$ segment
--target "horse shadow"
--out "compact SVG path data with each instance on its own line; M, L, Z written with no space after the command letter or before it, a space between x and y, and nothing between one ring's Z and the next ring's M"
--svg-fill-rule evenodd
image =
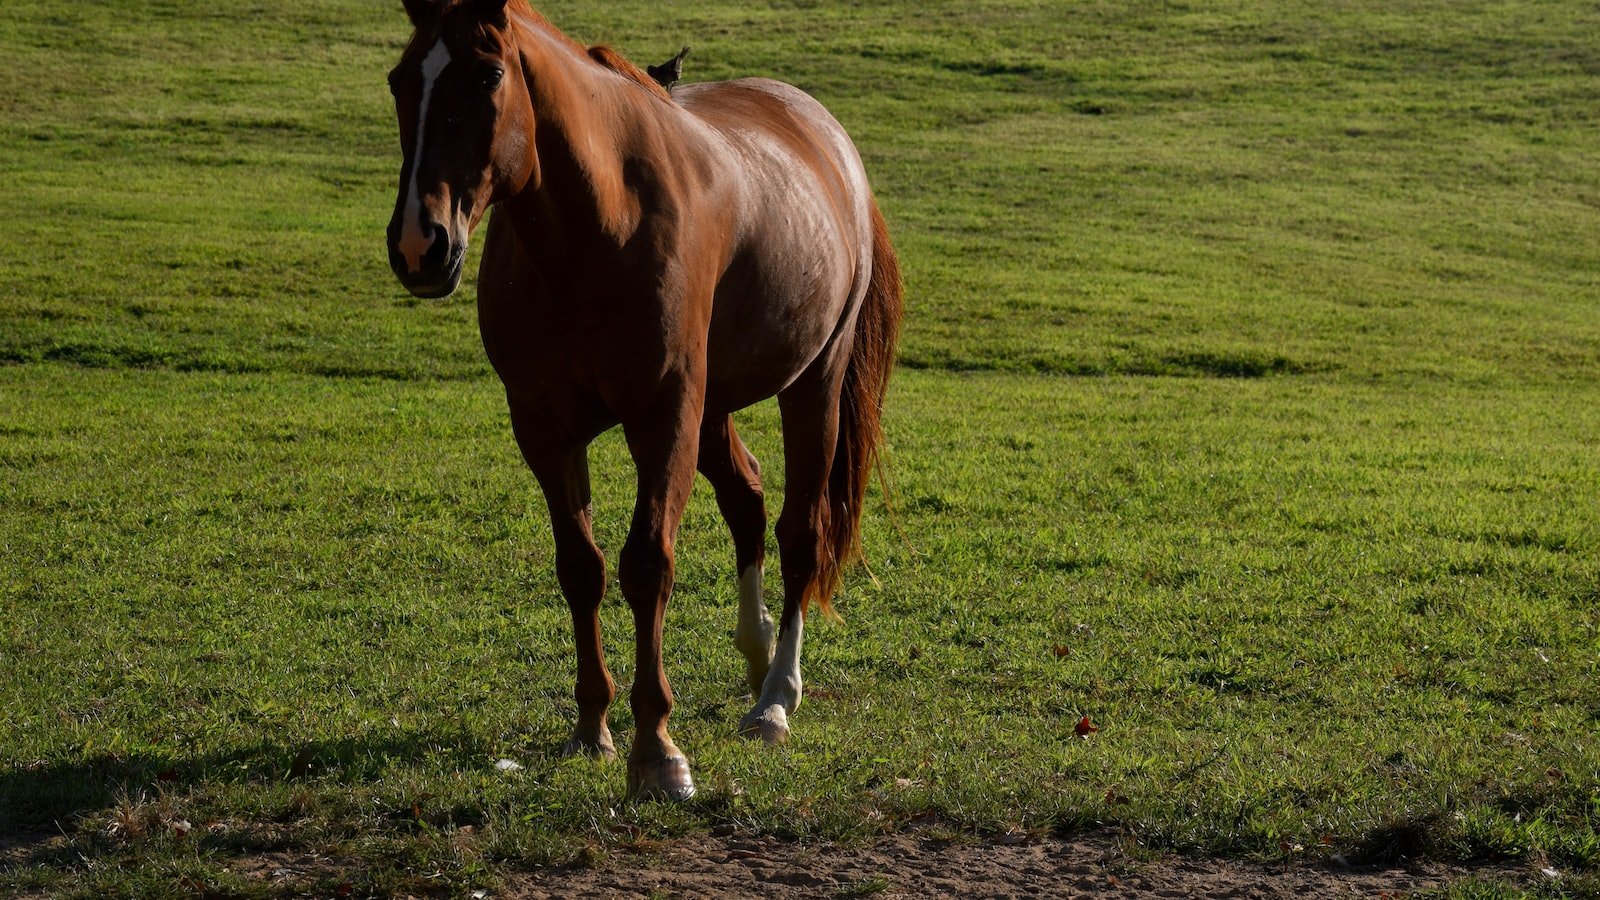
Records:
M58 865L71 862L82 850L109 850L120 840L149 838L148 830L183 835L208 823L177 821L178 811L191 817L197 810L191 786L252 784L267 793L284 786L328 787L374 785L391 773L394 765L444 754L451 765L482 769L492 750L481 737L448 728L414 732L301 742L272 738L212 753L187 755L153 752L105 752L66 762L14 762L0 772L0 865ZM219 829L219 835L205 835L206 844L241 851L271 851L293 846L294 841L259 829ZM457 824L471 824L483 814L467 807L432 810L429 815ZM398 805L390 818L422 820L421 810L409 803Z

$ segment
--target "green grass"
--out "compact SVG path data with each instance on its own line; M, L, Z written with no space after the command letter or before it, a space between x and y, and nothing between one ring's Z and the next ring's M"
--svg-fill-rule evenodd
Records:
M1144 848L1276 859L1339 853L1367 859L1519 860L1560 869L1568 896L1592 896L1600 870L1600 456L1600 161L1598 11L1565 3L1204 4L1020 3L545 4L572 35L654 62L691 43L690 80L764 73L814 90L857 135L903 255L912 306L889 410L897 513L876 502L866 527L875 583L858 572L839 601L847 622L808 634L807 699L786 749L743 743L731 547L703 484L686 519L667 634L676 739L694 759L701 795L685 806L622 805L623 768L557 758L572 716L570 640L540 499L512 444L500 393L477 344L471 289L440 303L406 299L387 271L382 242L399 164L384 76L409 32L398 9L330 0L282 8L79 2L0 15L0 297L0 720L0 836L22 846L0 863L0 889L87 897L282 894L231 864L244 855L320 853L335 861L293 890L466 895L512 867L630 853L718 825L847 842L913 824L944 834L1114 826ZM594 447L599 541L614 560L632 500L622 442L610 434ZM782 495L776 412L764 404L740 420L766 471L772 509ZM618 683L632 680L630 617L615 596L603 611ZM1510 896L1519 888L1473 880L1447 896ZM619 702L611 724L626 741L632 716ZM1072 726L1086 714L1102 730L1082 740Z

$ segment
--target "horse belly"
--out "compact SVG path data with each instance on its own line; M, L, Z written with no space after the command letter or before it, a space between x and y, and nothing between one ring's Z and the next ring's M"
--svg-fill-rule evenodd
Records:
M733 411L773 396L795 381L827 347L849 307L855 276L843 262L850 254L826 255L812 249L765 260L750 260L730 268L717 290L710 331L707 362L707 410Z

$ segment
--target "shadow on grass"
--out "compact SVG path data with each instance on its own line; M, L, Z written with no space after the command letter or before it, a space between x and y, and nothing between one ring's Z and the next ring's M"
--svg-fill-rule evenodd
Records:
M263 741L250 746L197 756L104 753L68 763L41 762L14 764L0 774L0 859L10 863L56 865L64 851L57 837L81 838L90 830L133 839L149 838L148 832L174 829L172 820L195 806L195 797L243 785L266 796L250 813L268 823L311 817L329 823L354 817L353 811L323 809L331 792L349 798L353 788L376 785L398 767L424 760L464 770L483 769L489 752L478 739L463 731L444 730L302 743ZM435 803L424 807L420 799L377 814L407 828L480 823L482 811ZM205 846L268 852L302 842L293 834L303 828L218 829L205 837ZM208 823L185 821L177 837ZM85 829L87 820L105 827Z
M1317 374L1338 371L1339 365L1325 360L1295 360L1280 354L1249 349L1212 351L1207 350L1161 353L1139 350L1120 356L1081 356L1043 351L1011 351L1000 349L972 356L957 356L944 351L922 352L913 349L902 352L896 364L908 369L959 373L982 372L1088 377L1131 376L1198 378L1250 379Z

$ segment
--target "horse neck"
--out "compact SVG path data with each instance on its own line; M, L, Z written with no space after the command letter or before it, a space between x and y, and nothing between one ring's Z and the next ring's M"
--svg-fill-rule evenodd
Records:
M529 199L535 216L547 227L563 228L570 236L592 228L620 244L638 227L640 204L623 179L627 156L638 151L642 134L656 127L665 104L621 75L594 62L582 48L539 18L520 21L519 45L533 114L535 147L541 171L540 184Z

